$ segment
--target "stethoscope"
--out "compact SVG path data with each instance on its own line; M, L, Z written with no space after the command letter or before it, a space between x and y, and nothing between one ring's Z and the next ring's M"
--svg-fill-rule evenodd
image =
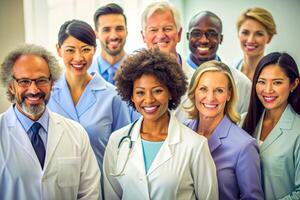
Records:
M131 126L126 136L122 137L118 145L117 163L116 164L115 173L111 173L112 176L121 176L125 174L123 173L126 165L132 148L133 142L131 138L131 133L134 126L138 120L135 120ZM129 146L124 145L127 141L128 145ZM126 157L123 156L126 155Z

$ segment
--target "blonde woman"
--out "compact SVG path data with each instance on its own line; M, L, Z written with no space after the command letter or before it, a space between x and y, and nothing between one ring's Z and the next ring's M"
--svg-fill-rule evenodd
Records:
M271 13L263 8L259 8L255 7L256 8L250 8L243 12L238 19L236 24L238 33L238 37L240 41L240 46L243 53L243 58L236 63L233 66L242 72L252 81L255 70L257 65L260 60L264 55L265 47L271 42L273 35L277 34L276 25L274 19Z
M208 140L209 148L217 169L217 173L219 190L219 199L256 199L254 200L263 199L263 193L261 181L261 175L259 155L257 142L252 138L243 130L235 124L241 119L239 115L235 110L235 106L237 99L236 87L229 67L223 63L216 61L210 61L202 64L195 72L193 76L189 87L188 94L192 104L188 110L191 119L185 124L199 134L205 136Z

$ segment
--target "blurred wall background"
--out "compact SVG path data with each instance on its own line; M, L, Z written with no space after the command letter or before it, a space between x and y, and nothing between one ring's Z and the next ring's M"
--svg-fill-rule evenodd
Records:
M25 30L24 21L23 4L23 0L1 0L0 3L0 53L0 63L2 63L4 58L8 52L20 43L25 42ZM0 87L0 113L6 110L10 104L6 99L6 92L2 85Z

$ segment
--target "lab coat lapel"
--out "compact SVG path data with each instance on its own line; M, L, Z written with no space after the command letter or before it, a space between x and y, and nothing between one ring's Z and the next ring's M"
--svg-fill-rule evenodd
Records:
M143 151L141 142L140 131L141 125L143 118L141 117L135 125L132 130L131 138L133 142L133 147L132 151L130 155L131 163L132 163L134 172L133 173L141 180L145 180L141 182L140 183L139 188L141 188L141 192L142 191L146 193L142 196L146 196L149 197L149 191L146 175L146 171L145 169Z
M152 173L162 165L170 159L172 158L173 154L173 145L174 145L180 142L181 132L181 126L180 128L179 123L177 120L174 116L175 115L170 114L170 120L168 130L168 135L166 139L158 153L152 163L148 171L148 176Z
M210 152L213 153L216 149L222 145L222 139L226 138L228 136L231 125L230 121L226 115L224 117L214 131L211 136L208 140L209 148L210 148Z
M75 107L73 101L71 97L70 91L65 78L64 76L63 78L59 79L55 85L53 87L52 95L52 99L56 102L56 106L59 106L69 117L70 118L76 121L79 121Z
M27 153L39 166L40 164L33 148L30 140L27 134L24 129L20 123L17 119L14 111L12 105L8 111L7 110L7 115L5 115L6 119L4 120L7 122L7 126L9 130L9 132L12 138L20 147L21 148L23 148L25 153Z
M61 125L61 121L50 111L49 112L49 120L48 135L48 139L46 153L45 164L44 169L46 169L48 164L52 158L57 146L58 145L60 140L63 135L64 129Z
M294 116L291 110L291 109L290 105L288 105L285 110L282 114L279 120L268 136L267 136L265 140L261 146L260 151L263 152L283 134L283 129L290 129L294 120ZM264 114L261 119L262 121L264 116ZM262 126L262 123L259 124ZM260 129L261 131L261 126Z

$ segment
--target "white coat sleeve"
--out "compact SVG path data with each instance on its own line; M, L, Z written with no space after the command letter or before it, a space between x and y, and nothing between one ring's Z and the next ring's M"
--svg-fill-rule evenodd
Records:
M102 199L100 184L101 173L99 169L95 155L91 147L89 139L87 134L85 130L82 128L83 129L78 131L82 132L82 139L81 160L80 181L79 185L78 194L78 195L77 199L84 200L98 199Z
M117 154L118 150L117 144L113 144L116 143L112 141L113 136L111 136L106 147L105 153L104 156L103 170L104 186L104 195L105 199L110 200L117 200L122 199L122 189L117 179L113 176L112 177L112 172L113 174L116 167Z
M218 193L218 184L217 179L216 168L213 160L210 153L208 145L207 140L205 140L202 146L198 148L197 149L192 165L192 171L194 179L194 184L196 195L199 200L212 200L212 199L216 200L219 198Z

